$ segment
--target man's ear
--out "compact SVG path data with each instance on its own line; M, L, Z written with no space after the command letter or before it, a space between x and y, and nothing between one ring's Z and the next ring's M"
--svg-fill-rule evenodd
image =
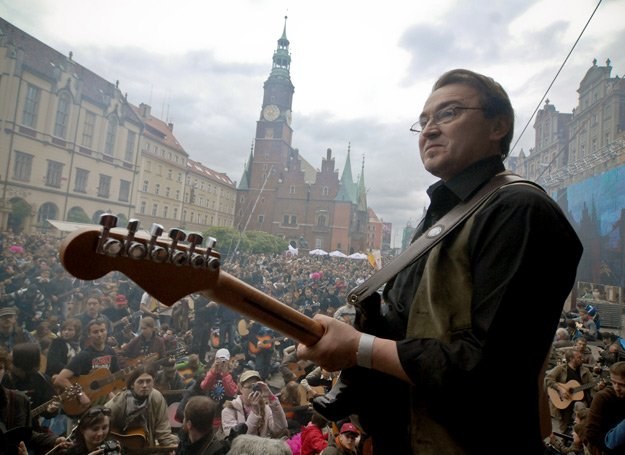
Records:
M510 131L511 127L510 120L503 117L504 116L499 116L492 119L491 126L491 130L490 139L496 141L500 140Z

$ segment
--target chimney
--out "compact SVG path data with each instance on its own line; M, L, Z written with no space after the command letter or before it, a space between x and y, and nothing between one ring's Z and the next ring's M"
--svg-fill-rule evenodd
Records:
M148 105L144 103L142 103L140 104L140 108L141 116L144 118L148 118L151 114L151 107Z

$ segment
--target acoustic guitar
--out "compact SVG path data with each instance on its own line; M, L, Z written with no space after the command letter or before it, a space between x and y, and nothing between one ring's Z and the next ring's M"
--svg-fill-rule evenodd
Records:
M78 416L91 406L104 404L108 399L109 393L121 390L126 386L125 381L126 377L138 366L143 363L154 361L158 358L158 354L150 354L140 358L134 359L130 365L125 368L113 373L107 368L100 368L94 369L86 375L80 375L69 379L73 384L81 387L83 393L89 397L91 403L85 404L81 403L78 396L63 402L63 411L69 416Z
M146 435L146 431L142 428L134 428L123 432L111 429L110 434L114 439L118 440L126 455L135 454L169 453L176 450L177 446L149 446Z
M31 418L35 418L46 411L49 405L58 402L62 404L66 401L74 399L82 392L82 387L78 384L73 384L73 385L64 390L60 395L54 397L50 400L45 402L38 406L31 409Z
M566 409L573 401L580 401L584 399L584 390L594 387L597 383L593 382L582 385L577 380L570 380L567 383L559 383L564 386L570 394L571 398L567 399L562 396L559 391L551 387L547 388L547 393L552 404L559 409Z

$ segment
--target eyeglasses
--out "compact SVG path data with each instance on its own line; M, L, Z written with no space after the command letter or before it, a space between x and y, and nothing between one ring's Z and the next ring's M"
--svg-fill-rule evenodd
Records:
M107 416L111 416L111 409L106 407L98 406L90 408L84 413L83 417L89 416L90 417L94 417L100 414Z
M431 120L437 125L446 124L451 122L457 118L463 110L484 110L484 108L478 107L448 106L434 113L434 115L429 117L424 115L420 117L418 121L413 124L410 128L410 132L422 133L430 121Z

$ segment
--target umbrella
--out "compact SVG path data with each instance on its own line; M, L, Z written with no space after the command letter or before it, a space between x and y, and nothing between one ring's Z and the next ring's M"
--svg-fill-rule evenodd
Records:
M356 259L360 260L367 259L368 256L366 254L360 253L354 253L348 256L348 257L352 259Z
M331 252L328 254L332 257L341 257L343 258L348 256L340 251L336 250Z
M318 255L323 256L321 255L326 255L329 254L325 251L321 249L314 249L309 252L310 255Z

